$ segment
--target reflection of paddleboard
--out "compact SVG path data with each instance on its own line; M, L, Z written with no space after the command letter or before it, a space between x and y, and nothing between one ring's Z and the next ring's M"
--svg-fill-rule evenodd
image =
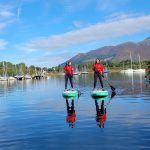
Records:
M64 91L62 95L65 97L74 97L78 96L78 91L76 90L68 90Z
M108 95L108 91L107 90L101 91L103 90L94 90L93 92L92 90L91 96L94 97L107 97Z

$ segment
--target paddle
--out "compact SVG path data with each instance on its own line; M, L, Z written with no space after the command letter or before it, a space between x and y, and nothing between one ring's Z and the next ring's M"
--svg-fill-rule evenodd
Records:
M82 94L83 94L79 89L78 83L76 79L75 80L75 76L74 78L73 76L74 82L77 86L78 95L78 99L81 95Z
M108 84L113 92L114 91L115 91L116 88L110 84L108 80L106 79L105 79L104 75L100 74L103 78Z

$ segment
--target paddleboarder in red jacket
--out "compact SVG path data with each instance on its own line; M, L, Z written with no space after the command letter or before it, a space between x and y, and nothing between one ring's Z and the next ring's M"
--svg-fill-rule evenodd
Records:
M103 89L104 91L103 86L102 76L104 76L104 67L102 63L101 63L99 59L96 59L95 65L94 63L92 68L94 72L94 90L96 87L97 79L98 77L102 88L102 91Z
M64 67L65 75L65 91L67 89L68 79L69 79L72 89L73 89L73 77L74 69L71 63L72 62L70 62L66 63L66 66Z
M69 106L69 102L67 98L66 100L67 112L66 123L67 121L69 123L69 127L73 127L72 128L75 126L76 118L76 114L74 106L74 101L72 98L71 102L71 106Z
M104 108L104 101L103 99L101 103L101 107L100 109L97 101L98 100L95 100L96 112L97 112L96 115L96 120L99 124L97 125L101 128L104 128L104 124L106 121L107 116L106 115L106 108Z
M145 79L149 80L150 82L150 66L148 66L147 71L147 76L146 74Z

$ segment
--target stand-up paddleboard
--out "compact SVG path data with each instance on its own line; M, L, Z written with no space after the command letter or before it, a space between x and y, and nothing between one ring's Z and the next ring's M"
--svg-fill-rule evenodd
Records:
M92 97L94 100L101 101L103 100L106 101L108 100L108 96L104 96L106 97Z
M62 95L65 97L74 97L78 96L78 91L76 90L68 90L64 91Z
M150 83L150 81L147 77L146 79L145 77L144 82L146 82Z
M108 91L106 90L102 91L104 90L93 90L91 94L92 97L107 97L108 95Z

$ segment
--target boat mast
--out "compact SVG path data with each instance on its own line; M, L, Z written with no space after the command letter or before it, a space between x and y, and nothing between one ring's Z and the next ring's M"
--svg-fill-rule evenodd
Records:
M131 65L131 70L132 68L132 58L131 53L130 51L130 55Z
M5 70L5 65L3 60L3 78L4 76L5 72L4 74Z
M139 69L141 69L141 59L139 54L138 53L139 59Z

